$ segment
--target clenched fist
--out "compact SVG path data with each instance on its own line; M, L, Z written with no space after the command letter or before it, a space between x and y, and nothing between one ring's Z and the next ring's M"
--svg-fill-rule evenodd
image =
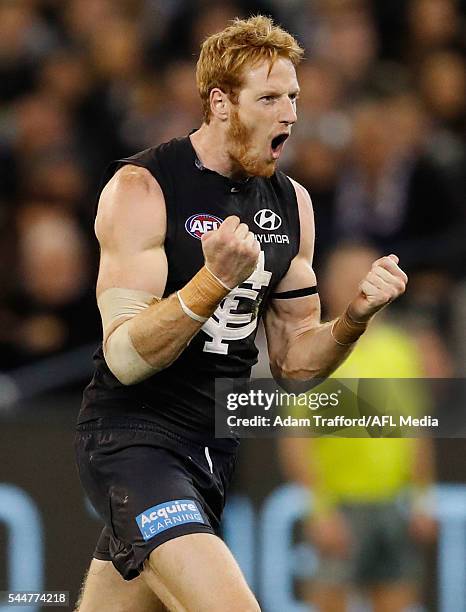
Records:
M252 274L256 266L260 250L260 246L253 233L249 231L248 225L240 222L238 216L228 216L218 229L207 232L202 236L202 247L207 268L228 287L233 288L240 284Z
M359 293L355 299L350 303L350 313L352 318L356 321L365 321L381 309L404 293L408 280L407 276L398 265L399 258L394 254L380 258L374 262L370 271L362 281L359 286Z

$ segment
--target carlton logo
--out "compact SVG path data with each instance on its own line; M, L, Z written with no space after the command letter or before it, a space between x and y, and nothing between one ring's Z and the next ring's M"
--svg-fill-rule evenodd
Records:
M209 214L198 213L189 217L186 221L185 228L188 233L195 238L200 240L203 234L209 231L218 229L222 223L222 219Z
M255 223L263 230L275 230L279 228L282 224L282 220L276 213L269 209L262 209L255 214L254 219Z

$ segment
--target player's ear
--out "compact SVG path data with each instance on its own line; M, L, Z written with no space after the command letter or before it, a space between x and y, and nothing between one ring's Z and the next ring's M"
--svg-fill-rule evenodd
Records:
M218 88L213 88L210 93L210 107L212 115L222 121L226 121L228 119L228 115L229 103L227 94Z

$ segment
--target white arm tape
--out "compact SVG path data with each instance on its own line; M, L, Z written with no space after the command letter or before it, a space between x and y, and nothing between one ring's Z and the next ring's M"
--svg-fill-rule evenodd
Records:
M143 359L134 347L129 331L130 319L119 326L109 337L104 345L104 357L109 368L116 378L124 385L131 385L136 384L148 378L157 372L158 370Z
M116 378L124 385L132 385L148 378L158 371L155 367L146 362L137 351L132 342L129 331L131 319L160 299L148 292L118 288L110 288L102 293L97 301L101 315L104 334L103 349L105 359L109 368ZM115 329L115 322L123 318L127 319Z
M205 317L198 315L191 310L184 302L181 297L179 291L177 291L176 294L178 298L181 307L184 313L192 319L198 322L205 323L208 319Z

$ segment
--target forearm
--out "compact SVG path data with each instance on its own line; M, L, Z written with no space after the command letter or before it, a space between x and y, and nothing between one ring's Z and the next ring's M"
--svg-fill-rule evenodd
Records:
M129 334L134 347L138 354L157 371L164 369L175 361L202 327L203 323L195 320L186 315L182 309L177 295L173 294L150 307L129 321ZM216 310L214 305L212 311Z
M341 364L351 351L354 344L364 332L371 318L379 311L404 292L408 276L397 266L398 259L394 254L379 259L373 263L370 271L359 285L358 292L342 315L332 322L320 324L320 302L316 299L299 298L286 303L286 299L280 298L278 293L270 309L268 328L271 341L269 345L272 371L275 378L301 380L326 377ZM293 278L299 276L295 268Z
M352 350L352 345L342 346L336 343L331 334L332 322L322 324L303 333L294 339L290 345L282 361L278 363L279 377L292 380L304 380L316 378L324 378L330 375L346 358Z
M351 317L347 309L339 318L329 322L320 324L295 335L288 345L284 358L279 368L281 377L285 379L304 380L316 378L326 378L342 363L351 352L357 340L367 327L368 321L358 322Z
M99 298L99 306L103 315L104 329L104 354L109 368L122 384L129 385L138 383L170 365L176 360L205 322L213 313L218 304L229 291L204 267L180 291L163 300L146 300L145 305L135 303L131 295L126 306L124 290L110 290ZM106 302L112 299L111 306ZM145 293L139 292L144 299Z

